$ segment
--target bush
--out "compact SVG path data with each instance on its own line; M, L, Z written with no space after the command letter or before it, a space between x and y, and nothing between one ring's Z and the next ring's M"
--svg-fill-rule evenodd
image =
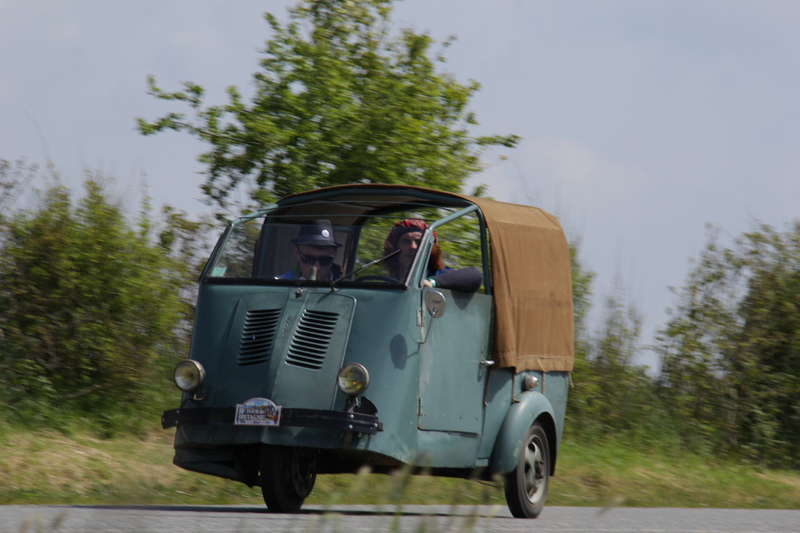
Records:
M61 417L55 413L71 409L91 414L106 427L116 426L119 412L133 412L157 370L161 370L183 350L182 324L191 311L187 301L181 297L186 270L164 247L155 244L146 205L135 225L128 222L120 201L110 200L99 181L86 179L84 196L76 202L62 185L52 185L41 194L37 205L32 210L15 212L0 222L0 396L18 415L54 426Z

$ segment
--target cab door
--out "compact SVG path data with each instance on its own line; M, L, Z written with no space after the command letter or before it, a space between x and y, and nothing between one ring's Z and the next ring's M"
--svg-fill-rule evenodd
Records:
M427 430L478 434L482 431L484 412L484 397L489 368L486 363L488 359L492 306L492 297L481 293L467 293L447 290L425 289L422 293L423 303L420 318L422 322L420 352L420 396L418 402L418 429ZM434 318L423 302L429 292L439 293L431 297L444 299L444 312L438 311L439 316Z

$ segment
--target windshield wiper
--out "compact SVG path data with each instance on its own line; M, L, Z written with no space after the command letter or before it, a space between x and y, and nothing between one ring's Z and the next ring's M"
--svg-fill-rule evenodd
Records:
M353 276L363 271L368 268L386 260L398 254L402 250L398 249L382 257L364 265L355 270L345 274L336 280L331 283L331 289L335 288L336 284L342 280L349 277Z

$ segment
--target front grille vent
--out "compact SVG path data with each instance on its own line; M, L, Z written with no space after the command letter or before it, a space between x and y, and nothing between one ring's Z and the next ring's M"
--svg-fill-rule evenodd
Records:
M281 309L272 309L268 310L251 310L247 312L242 332L238 361L238 365L251 365L266 362L269 358L273 345L281 313Z
M305 310L301 317L295 334L290 344L286 360L288 364L309 369L318 370L322 367L339 315L335 313Z

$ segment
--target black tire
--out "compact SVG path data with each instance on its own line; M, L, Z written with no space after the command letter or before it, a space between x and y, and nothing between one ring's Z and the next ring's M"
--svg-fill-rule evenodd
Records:
M260 468L261 474L260 479L263 498L270 512L279 513L295 513L299 511L305 499L312 491L316 478L316 465L317 453L316 449L306 448L265 445L261 449Z
M548 490L551 467L551 459L547 435L540 422L535 422L526 432L516 468L505 476L504 485L507 504L513 516L517 518L537 518L544 506Z

